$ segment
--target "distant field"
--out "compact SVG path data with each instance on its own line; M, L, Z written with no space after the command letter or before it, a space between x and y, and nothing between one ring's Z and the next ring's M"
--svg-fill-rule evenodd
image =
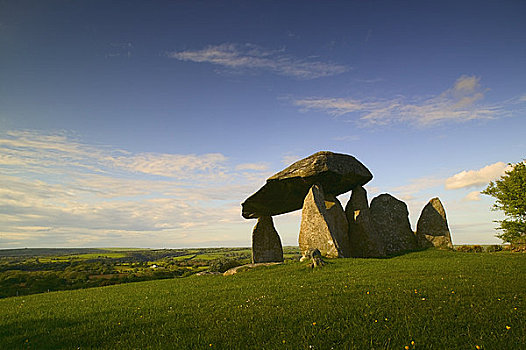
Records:
M26 248L22 249L0 249L0 257L11 257L34 256L59 256L95 253L104 253L108 252L108 250L112 251L123 250L129 250L125 248L105 249L101 248Z
M106 287L0 299L0 342L3 348L70 349L83 348L131 349L135 348L164 349L246 349L426 349L526 349L526 327L526 255L506 252L477 254L430 250L387 259L335 259L323 268L312 270L304 263L290 261L283 265L255 269L232 276L211 275L133 283Z
M39 258L40 262L49 262L68 261L74 259L78 260L93 259L103 258L112 259L122 258L128 256L122 252L112 252L100 251L102 252L92 253L73 254L52 256L48 255L41 258Z
M126 253L122 252L101 252L99 253L91 253L72 255L65 256L65 258L90 259L103 258L121 258L127 256Z

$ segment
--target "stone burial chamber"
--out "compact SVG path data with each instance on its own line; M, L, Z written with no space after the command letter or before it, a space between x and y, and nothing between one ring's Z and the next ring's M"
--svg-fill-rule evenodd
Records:
M267 179L266 184L242 203L242 216L247 219L257 219L252 236L252 263L283 262L283 254L281 241L273 223L272 216L303 209L298 242L303 256L316 249L324 256L329 258L344 257L381 257L398 254L406 251L434 246L443 247L453 247L444 209L438 198L432 199L423 210L417 226L417 233L413 232L409 222L407 204L388 194L382 194L373 199L369 206L366 190L362 187L373 178L372 173L358 160L353 156L325 151L321 151L298 161ZM336 196L351 191L351 198L344 209Z

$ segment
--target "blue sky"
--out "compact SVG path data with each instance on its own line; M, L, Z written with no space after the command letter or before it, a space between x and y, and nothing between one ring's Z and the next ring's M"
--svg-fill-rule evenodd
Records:
M369 168L375 177L367 186L370 199L386 191L407 202L413 228L426 201L439 195L446 209L454 243L497 243L493 221L502 217L491 209L492 199L477 193L504 172L508 164L523 161L526 147L526 3L519 1L404 1L265 1L16 1L0 1L0 248L33 247L155 247L250 246L253 221L241 218L240 203L262 185L266 178L295 161L322 149L354 155ZM274 218L284 244L297 245L300 216L299 211ZM339 196L344 206L348 195Z

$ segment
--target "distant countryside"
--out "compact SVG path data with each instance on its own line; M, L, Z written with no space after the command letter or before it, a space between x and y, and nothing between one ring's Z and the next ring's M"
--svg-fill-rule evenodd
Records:
M201 272L220 273L230 268L249 263L251 259L251 248L166 249L157 250L149 249L135 249L131 248L113 249L80 248L74 249L52 249L38 248L36 249L20 249L0 250L0 298L63 290L105 286L123 283L180 277L184 277ZM300 255L298 247L284 247L284 259L299 259Z

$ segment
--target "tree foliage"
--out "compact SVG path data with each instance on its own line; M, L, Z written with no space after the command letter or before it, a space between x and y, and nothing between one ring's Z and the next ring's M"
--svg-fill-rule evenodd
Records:
M512 169L508 171L498 180L490 182L488 186L482 193L493 197L497 200L493 206L493 210L502 210L507 218L499 222L500 224L499 229L503 232L496 236L507 242L524 242L526 238L526 161L514 164Z

